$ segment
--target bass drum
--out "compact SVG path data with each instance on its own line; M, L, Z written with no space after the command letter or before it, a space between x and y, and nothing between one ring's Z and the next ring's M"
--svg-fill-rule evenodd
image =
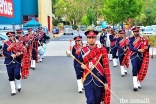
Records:
M43 45L44 50L46 50L47 46L44 42Z
M41 46L40 47L39 45L38 50L39 55L43 55L45 52L44 48Z

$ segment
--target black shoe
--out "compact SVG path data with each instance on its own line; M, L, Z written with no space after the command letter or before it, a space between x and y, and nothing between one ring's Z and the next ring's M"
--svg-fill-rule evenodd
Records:
M137 90L138 92L138 88L137 88L132 89L136 92Z
M126 75L121 75L121 77L124 77Z
M32 69L33 70L35 70L34 66Z
M141 89L141 86L138 86L138 89Z
M79 93L84 93L81 91L79 91Z
M11 97L12 96L16 95L16 93L11 93Z
M18 92L21 92L21 88L16 90L18 90Z
M125 72L125 75L127 75L127 72Z

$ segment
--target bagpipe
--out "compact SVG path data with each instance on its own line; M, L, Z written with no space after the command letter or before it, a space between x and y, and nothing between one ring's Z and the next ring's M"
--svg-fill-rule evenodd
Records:
M27 49L26 48L21 41L23 40L19 40L18 42L14 39L10 41L10 44L8 48L7 49L8 52L12 52L17 55L19 56L16 56L21 58L21 71L22 79L26 79L29 75L29 59L27 53Z
M22 54L26 51L26 49L22 43L20 42L22 41L18 41L18 42L14 39L10 41L10 44L8 48L7 49L8 52L12 52L11 51L15 53L15 55L18 51L19 52Z
M27 46L31 44L32 44L32 42L38 39L39 34L32 34L28 35L28 36L26 40L26 44Z

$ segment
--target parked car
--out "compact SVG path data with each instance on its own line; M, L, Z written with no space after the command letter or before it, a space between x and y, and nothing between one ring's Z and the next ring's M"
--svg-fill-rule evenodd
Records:
M6 35L0 34L0 57L2 54L2 44L3 46L2 42L4 39L4 42L8 40L8 37Z
M156 35L156 28L151 31L153 31L153 35Z
M144 31L141 33L148 35L152 35L153 33L152 29L148 27L146 27L142 29Z
M53 34L59 34L59 28L53 28L52 31Z
M85 31L86 30L86 26L84 25L83 25L80 27L81 31Z
M2 42L4 39L4 41L8 40L8 37L6 35L0 34L0 46L2 46Z
M72 26L68 25L66 26L64 26L64 35L69 34L74 35Z
M151 25L151 29L154 30L152 29L156 29L156 25Z
M45 33L47 37L47 39L50 39L50 32L49 32L47 27L42 27L44 32L45 32Z
M101 32L102 30L102 26L97 26L95 27L96 31Z

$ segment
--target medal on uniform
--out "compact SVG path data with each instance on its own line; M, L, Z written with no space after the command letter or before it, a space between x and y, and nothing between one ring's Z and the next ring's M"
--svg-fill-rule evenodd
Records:
M91 62L89 62L89 68L93 68L93 63Z

